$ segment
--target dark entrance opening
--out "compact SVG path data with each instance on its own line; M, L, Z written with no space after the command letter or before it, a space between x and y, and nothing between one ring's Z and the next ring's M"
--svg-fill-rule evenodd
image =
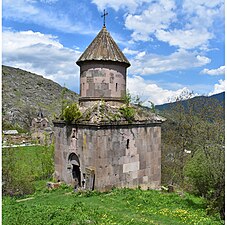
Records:
M72 174L74 180L78 179L76 180L78 180L78 185L81 186L81 176L80 167L77 165L71 164L73 165Z
M80 164L78 156L74 153L71 153L69 156L69 162L71 163L72 167L72 176L75 182L75 187L77 187L81 186L81 177Z

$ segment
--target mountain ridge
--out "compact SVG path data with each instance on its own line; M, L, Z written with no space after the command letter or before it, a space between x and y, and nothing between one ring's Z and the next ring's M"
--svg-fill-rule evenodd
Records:
M202 101L200 100L205 99L209 101L211 99L215 99L220 102L223 106L224 108L225 102L225 92L223 92L209 96L196 96L192 98L184 100L181 101L184 106L188 101ZM169 109L177 103L175 102L170 102L172 103L167 103L159 105L156 105L155 108L160 111L164 110L168 110Z

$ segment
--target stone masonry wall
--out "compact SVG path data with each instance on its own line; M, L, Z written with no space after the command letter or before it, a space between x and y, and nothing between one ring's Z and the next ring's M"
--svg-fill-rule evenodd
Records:
M80 73L80 94L83 99L83 97L106 98L120 98L124 96L126 92L126 70L125 66L123 66L115 64L109 64L94 62L93 63L85 64L81 66Z
M86 173L86 168L94 168L95 174L95 189L102 190L107 190L113 187L127 187L134 188L139 186L143 189L155 189L160 187L161 177L161 126L145 126L141 127L135 126L107 127L103 128L93 127L80 127L66 126L63 124L58 124L55 128L56 143L55 150L55 170L61 179L67 183L72 183L72 171L71 171L68 159L70 153L74 152L78 157L80 161L80 166L81 174Z

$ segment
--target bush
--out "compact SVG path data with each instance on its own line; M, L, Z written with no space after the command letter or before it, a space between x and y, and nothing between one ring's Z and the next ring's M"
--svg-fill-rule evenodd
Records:
M215 212L219 212L222 218L224 218L225 191L225 187L224 158L225 157L224 153L224 149L212 146L202 150L198 150L195 154L186 165L184 171L186 176L189 178L189 182L192 184L193 190L196 194L203 196L208 200L208 212L211 213Z
M70 123L78 121L82 116L82 113L80 111L77 103L74 103L70 105L65 108L63 112L63 117L66 122Z
M126 106L130 106L129 105L132 101L132 99L131 94L127 91L126 95L122 98L122 99Z
M126 106L124 106L119 109L120 112L127 121L131 123L133 121L135 113L135 111L132 107Z
M2 155L3 159L2 164L2 170L3 190L3 194L12 196L15 195L20 195L29 194L33 192L34 190L33 182L34 178L31 174L30 168L25 164L21 162L20 161L17 153L18 149L8 148L4 148L2 151Z
M19 134L20 133L26 133L30 130L29 129L25 129L18 124L13 124L8 121L4 121L3 119L2 130L17 130Z
M19 148L2 148L2 175L3 185L2 187L3 191L3 195L8 195L15 196L29 194L33 193L35 190L35 186L34 184L36 180L50 178L52 175L54 170L53 157L54 150L53 145L49 146L38 146Z
M54 144L49 145L51 146L43 146L41 153L39 153L39 155L41 166L41 174L38 175L38 179L47 179L51 178L52 175L54 171Z

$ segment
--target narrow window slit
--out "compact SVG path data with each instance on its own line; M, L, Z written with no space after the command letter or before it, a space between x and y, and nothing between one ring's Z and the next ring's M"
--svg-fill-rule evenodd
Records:
M129 139L127 139L127 141L126 148L129 149Z

